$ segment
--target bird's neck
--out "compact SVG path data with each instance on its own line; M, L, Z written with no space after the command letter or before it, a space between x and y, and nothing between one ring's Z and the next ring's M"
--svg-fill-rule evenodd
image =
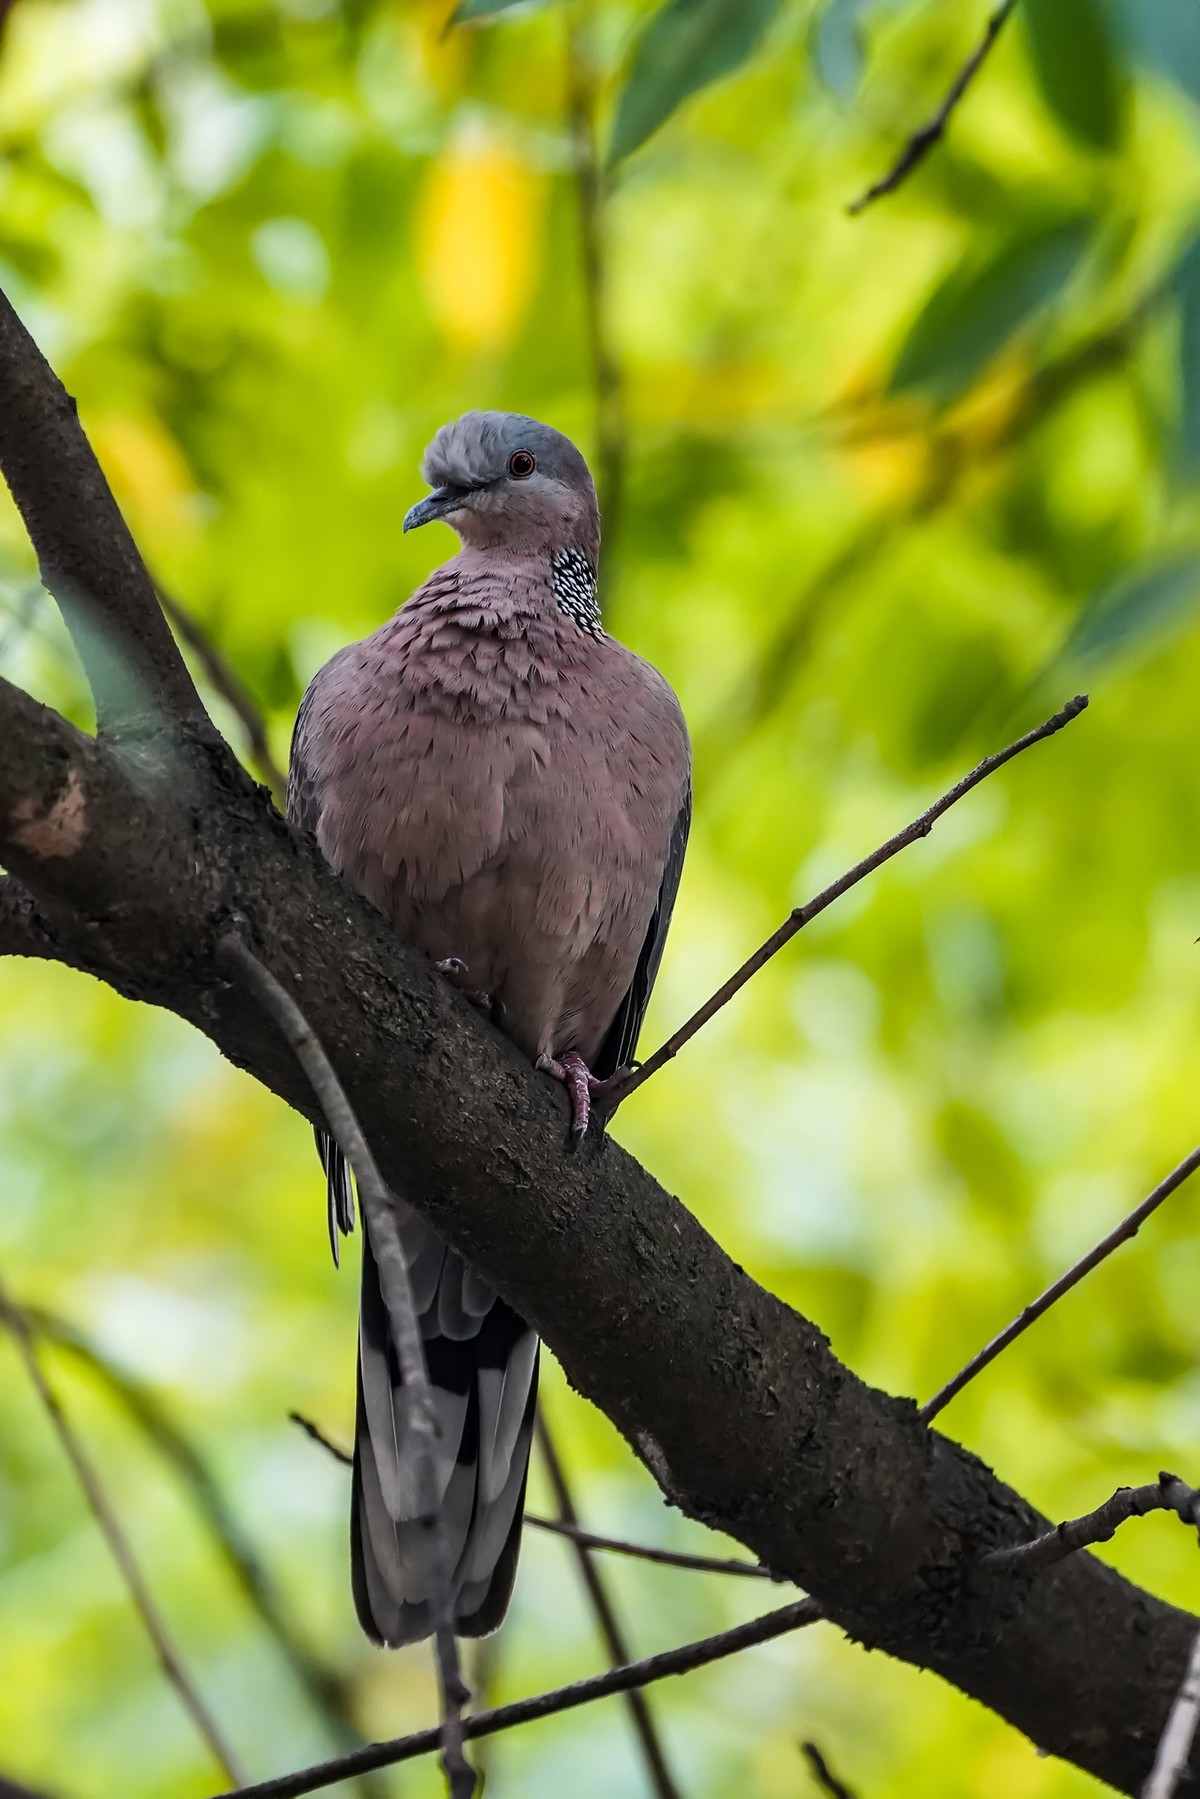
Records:
M596 546L590 549L569 543L517 547L509 544L467 545L446 568L458 593L470 606L486 593L511 617L545 618L549 607L585 636L595 639L603 638L597 593Z

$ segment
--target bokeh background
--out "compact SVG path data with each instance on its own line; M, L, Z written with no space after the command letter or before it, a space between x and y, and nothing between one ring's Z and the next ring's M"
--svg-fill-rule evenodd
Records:
M447 0L13 0L0 45L0 279L64 378L157 578L202 624L264 708L278 760L303 686L330 651L379 623L453 546L445 529L400 536L432 429L470 405L525 409L574 434L601 469L608 513L607 621L677 686L697 741L697 809L689 863L644 1048L684 1017L789 909L899 826L966 767L1086 685L1092 709L972 796L922 843L821 919L622 1113L616 1132L756 1276L816 1320L859 1374L923 1398L1187 1151L1200 1133L1200 266L1200 17L1188 0L1030 0L1013 15L942 145L896 195L853 217L845 209L936 104L984 28L982 3L706 0L708 85L689 99L683 40L640 41L654 7L611 0L515 7L447 30ZM101 1471L188 1664L251 1774L279 1773L338 1747L330 1705L361 1735L397 1735L434 1715L427 1656L378 1654L358 1636L347 1589L345 1473L286 1422L297 1407L345 1440L353 1401L355 1268L331 1269L309 1130L175 1018L138 1009L65 969L0 964L0 1280L63 1341L44 1363ZM0 1341L0 1768L68 1799L205 1795L223 1782L158 1667L10 1341ZM1200 1476L1200 1190L1193 1187L958 1400L943 1423L1055 1517L1167 1468ZM813 1790L796 1743L812 1736L859 1794L1074 1799L1099 1791L933 1677L862 1652L825 1625L653 1692L652 1704L687 1799L773 1799ZM599 1667L604 1657L565 1545L530 1532L514 1607L485 1670L491 1698L515 1697ZM619 1701L499 1739L485 1757L494 1799L593 1799L648 1790ZM620 1439L549 1367L545 1396L588 1523L662 1544L727 1549L670 1512ZM86 723L81 677L8 501L0 514L0 666ZM748 1583L611 1562L606 1570L638 1653L717 1629L773 1600ZM1129 1527L1102 1553L1164 1597L1200 1603L1196 1543L1161 1516ZM253 1555L273 1629L230 1566L230 1539ZM377 1780L375 1795L438 1791L428 1763ZM129 1377L123 1395L88 1362L88 1344Z

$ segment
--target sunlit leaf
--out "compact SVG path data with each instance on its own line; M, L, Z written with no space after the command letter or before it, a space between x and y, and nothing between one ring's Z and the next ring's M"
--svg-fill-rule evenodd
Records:
M1026 0L1024 15L1033 66L1046 102L1070 134L1093 147L1111 151L1121 139L1125 109L1125 81L1120 57L1103 0Z
M778 0L668 0L652 20L638 43L618 104L609 153L610 167L634 151L693 93L739 67L752 54L777 8Z
M461 23L480 19L511 10L520 5L528 5L530 0L460 0L449 20L451 26Z
M945 401L962 389L1033 315L1060 292L1075 270L1088 244L1092 221L1079 217L1026 232L1009 240L985 262L961 265L937 288L916 319L901 350L890 383L892 392L923 388Z
M1175 271L1175 284L1179 305L1180 450L1183 467L1193 477L1200 471L1200 236L1189 245Z
M819 78L826 87L843 99L851 98L858 86L864 65L864 46L859 18L864 0L829 0L812 26L810 45L813 66Z
M1115 658L1162 635L1183 622L1200 605L1200 554L1188 553L1153 567L1140 569L1101 590L1081 610L1063 648L1062 659L1095 662Z
M533 171L504 144L476 127L450 144L430 168L418 217L418 268L431 311L445 337L466 348L500 345L510 338L528 303L535 269L540 190Z

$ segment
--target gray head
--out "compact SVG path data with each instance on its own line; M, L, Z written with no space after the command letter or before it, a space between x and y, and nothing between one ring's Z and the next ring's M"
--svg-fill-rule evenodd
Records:
M478 548L499 547L532 552L579 551L594 568L599 548L599 516L594 486L583 456L566 437L546 425L520 414L472 411L437 431L424 456L421 475L435 490L408 512L403 525L405 532L436 519L445 519L465 543Z

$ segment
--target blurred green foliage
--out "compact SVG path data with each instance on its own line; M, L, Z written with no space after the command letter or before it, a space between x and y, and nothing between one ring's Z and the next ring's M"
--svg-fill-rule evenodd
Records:
M198 615L265 705L279 756L305 681L334 647L380 622L451 547L448 533L399 534L431 430L469 405L514 407L548 418L594 450L591 362L566 102L568 24L600 94L599 154L623 155L605 210L605 327L624 378L629 454L608 621L675 682L697 738L697 825L647 1043L679 1021L794 904L890 833L970 763L1089 682L1091 710L971 797L923 843L823 917L621 1115L619 1133L758 1278L815 1319L864 1377L922 1398L1126 1209L1200 1136L1200 568L1198 312L1200 25L1184 0L1032 0L1014 14L941 145L897 194L853 219L844 210L936 107L984 28L985 8L949 0L786 0L777 7L548 3L446 31L447 0L15 0L0 53L0 278L67 382L156 576ZM357 1636L347 1588L344 1475L285 1422L295 1406L345 1436L352 1408L355 1276L331 1271L309 1131L175 1019L137 1010L64 969L0 966L0 1274L15 1295L61 1312L143 1382L205 1459L307 1642L349 1680L361 1730L394 1735L433 1715L427 1657L378 1655ZM0 1764L71 1799L206 1794L219 1780L158 1669L9 1344L0 1352ZM1200 1476L1200 1190L1188 1190L953 1405L943 1422L1053 1516L1071 1515L1164 1466ZM811 1735L862 1794L1057 1799L1098 1791L932 1677L864 1653L822 1626L654 1694L688 1799L806 1791L798 1738ZM205 1693L253 1773L277 1772L330 1752L332 1739L172 1471L85 1365L59 1349L46 1357ZM514 1612L496 1647L492 1692L513 1697L596 1667L601 1652L564 1545L529 1534ZM590 1799L645 1790L622 1710L615 1703L501 1739L487 1755L493 1795ZM707 1539L667 1510L612 1428L548 1374L548 1404L595 1526L681 1546ZM0 515L3 672L86 722L81 679L10 508ZM720 1627L762 1600L743 1584L632 1565L609 1570L639 1652ZM1103 1554L1177 1603L1200 1603L1194 1542L1161 1516L1128 1527ZM651 64L672 20L703 14L690 71ZM384 1782L385 1792L436 1792L430 1766Z

